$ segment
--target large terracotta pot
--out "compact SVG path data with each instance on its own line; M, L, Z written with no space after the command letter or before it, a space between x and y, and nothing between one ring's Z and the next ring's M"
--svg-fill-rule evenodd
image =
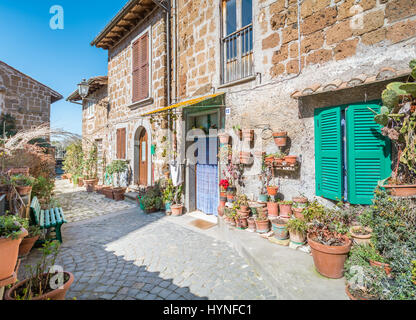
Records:
M279 214L278 205L278 203L276 202L268 202L267 205L268 214L269 218L277 218Z
M172 216L181 216L183 212L183 205L172 205L171 208L172 212Z
M20 196L24 196L30 194L32 191L32 186L17 186L15 187L17 192L18 192Z
M113 195L113 199L116 201L123 201L125 199L124 195L126 191L126 188L113 188L112 191Z
M264 234L264 233L268 233L270 230L270 222L269 220L259 221L256 220L255 222L256 224L257 233Z
M84 180L85 185L87 193L88 192L93 192L95 188L95 186L98 182L98 180L96 179L90 179L88 180Z
M33 237L29 238L27 237L23 239L19 247L19 251L18 256L20 257L24 257L28 255L32 249L36 242L39 238L41 236L35 236L37 237Z
M102 194L105 195L106 198L114 200L112 199L114 199L113 195L113 191L111 187L106 187L102 189Z
M67 292L74 281L74 277L72 273L68 272L64 272L68 277L69 275L69 280L65 283L64 284L62 289L58 289L48 292L48 293L38 297L31 299L35 301L44 300L65 300L65 299ZM26 279L20 282L19 282L8 291L5 296L5 300L15 300L14 296L14 292L18 289L26 284L29 280L30 279ZM46 274L42 275L46 277Z
M306 241L306 235L302 233L293 231L291 231L290 234L290 240L293 244L298 245L304 245Z
M356 233L359 228L363 228L361 227L357 226L355 227L351 227L350 230L351 237L354 241L355 243L360 244L370 244L372 235L372 229L370 228L364 228L365 230L368 234L366 235L361 235Z
M289 237L289 233L287 227L287 221L280 219L276 219L272 221L272 226L275 237L279 240L287 240Z
M311 239L308 234L308 242L311 248L315 266L318 272L322 275L329 278L336 279L342 278L344 273L344 265L351 247L352 242L347 236L343 236L345 245L341 246L329 246L318 243Z
M287 132L277 132L273 133L273 136L276 146L281 147L285 147L287 144Z
M19 249L20 244L24 238L28 235L28 231L22 228L22 232L17 239L14 240L10 238L0 238L0 280L4 280L10 278L13 274L15 270L17 262Z
M236 218L237 228L242 229L242 230L247 229L248 225L248 223L247 218L238 218L237 220Z
M293 214L297 219L304 220L304 213L303 215L304 208L292 208Z
M279 204L280 217L285 218L287 219L291 217L292 213L292 205L290 204Z
M416 185L387 185L383 186L390 195L394 196L403 197L407 197L416 195Z

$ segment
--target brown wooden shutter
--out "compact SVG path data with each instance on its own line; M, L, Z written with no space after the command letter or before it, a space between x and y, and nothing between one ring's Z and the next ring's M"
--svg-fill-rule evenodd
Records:
M117 159L120 159L121 157L121 129L117 129L116 146L116 155Z
M149 94L149 59L148 50L149 52L148 43L148 33L147 33L140 38L140 44L139 48L140 52L139 57L139 65L140 69L139 76L140 74L139 87L139 100L141 100L147 98Z
M140 100L139 93L140 72L139 55L140 57L139 51L140 47L139 44L140 40L137 40L133 45L133 53L132 57L133 61L133 68L132 79L133 84L132 87L132 98L133 102L136 102Z
M126 128L122 128L121 131L121 139L120 143L121 147L121 155L120 159L126 159Z

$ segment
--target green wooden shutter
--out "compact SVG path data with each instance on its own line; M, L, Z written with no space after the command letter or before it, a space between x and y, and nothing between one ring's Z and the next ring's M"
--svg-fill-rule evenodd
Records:
M348 201L353 204L371 204L374 196L374 191L377 186L379 180L389 177L391 173L391 162L390 158L391 148L390 140L384 137L381 133L381 126L374 121L374 115L368 107L378 112L380 111L380 106L373 104L361 104L348 106L346 113L347 125L347 144L348 164L347 168L348 190Z
M332 108L315 109L315 145L316 195L334 200L341 200L343 197L342 158L341 117L341 107L330 107Z

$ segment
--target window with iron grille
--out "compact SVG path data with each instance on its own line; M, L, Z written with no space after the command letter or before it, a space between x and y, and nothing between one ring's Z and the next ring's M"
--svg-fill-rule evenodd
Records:
M225 84L252 76L254 74L253 61L253 26L252 21L253 17L252 0L224 0L222 8L223 24L223 35L221 43L222 47L222 83Z

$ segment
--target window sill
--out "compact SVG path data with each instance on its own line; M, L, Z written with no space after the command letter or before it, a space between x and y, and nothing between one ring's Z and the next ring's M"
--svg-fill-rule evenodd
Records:
M226 83L219 86L218 85L218 89L224 88L232 86L237 85L248 82L255 80L256 80L257 76L255 75L241 79Z
M132 110L132 111L145 106L153 104L154 101L152 97L151 97L135 102L127 106Z

